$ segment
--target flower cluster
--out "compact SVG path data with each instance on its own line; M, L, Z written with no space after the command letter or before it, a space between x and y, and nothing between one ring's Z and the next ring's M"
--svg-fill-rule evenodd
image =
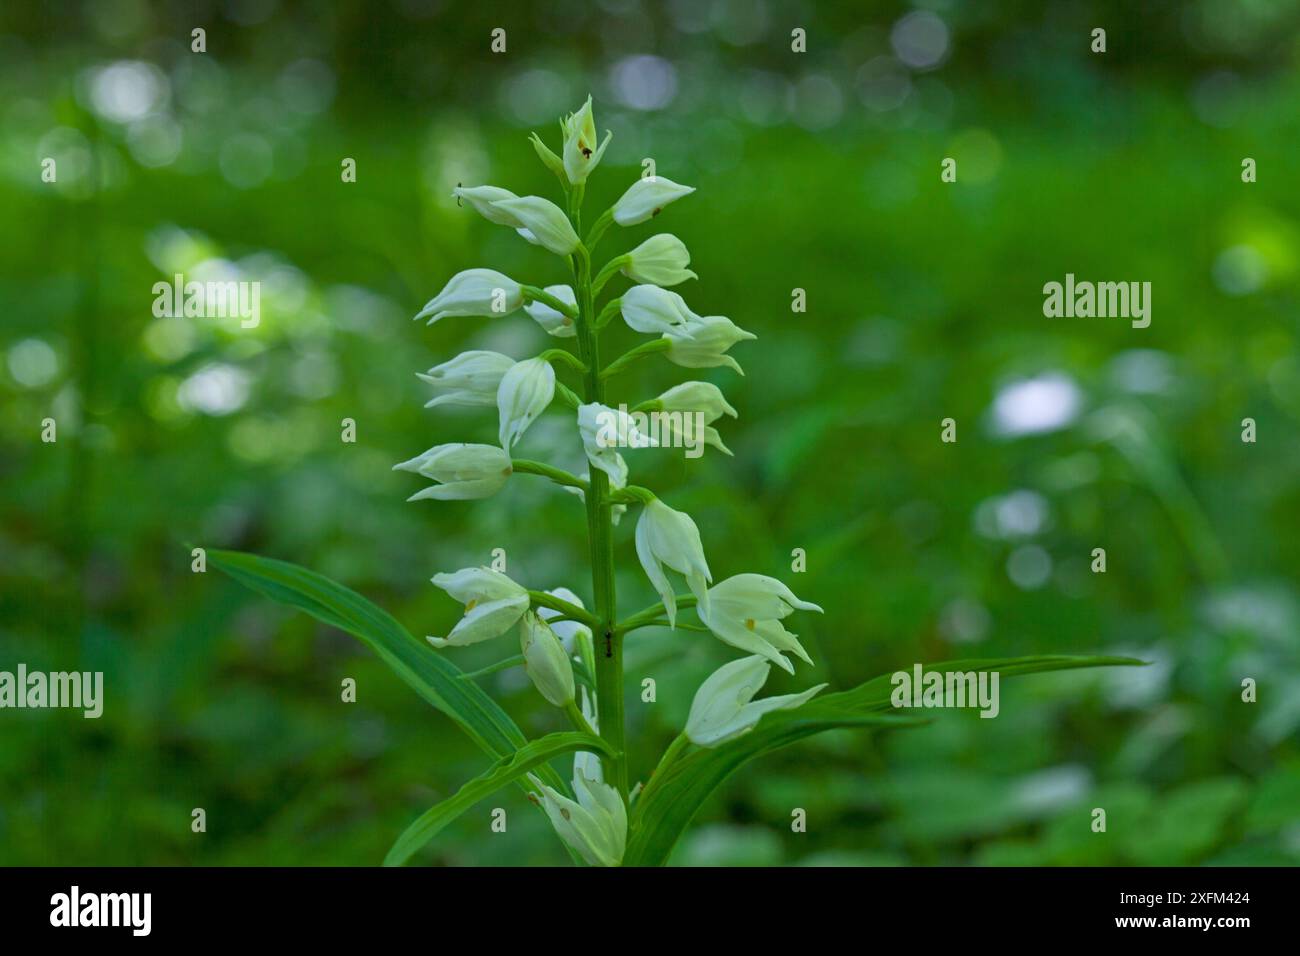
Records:
M567 209L539 196L520 196L496 185L457 186L453 196L492 223L512 228L523 239L567 260L573 284L527 285L487 268L461 271L417 314L431 324L447 317L507 315L521 310L556 340L574 340L576 352L556 347L521 361L492 351L469 350L418 376L434 391L428 407L447 405L496 407L499 444L441 444L395 467L433 481L410 499L472 499L493 496L520 472L545 477L582 498L588 513L595 602L591 610L567 587L535 592L489 568L467 568L433 577L433 583L465 606L464 614L445 637L427 638L438 649L488 641L518 627L522 667L543 698L566 713L579 730L600 734L616 757L576 754L571 797L534 779L538 799L561 838L589 864L617 865L624 854L630 801L622 720L621 640L628 631L661 623L677 629L680 610L694 606L703 628L747 655L718 669L698 690L683 735L664 759L686 746L716 747L752 729L765 712L801 706L825 685L797 694L753 700L774 664L793 674L792 657L811 664L807 651L782 622L796 610L821 611L772 577L744 572L714 583L698 529L692 517L667 505L646 488L629 484L629 468L618 448L650 445L626 412L612 408L604 392L607 380L636 358L657 353L684 369L727 367L743 375L730 347L755 337L724 316L700 316L671 288L695 277L686 245L670 233L655 234L593 274L590 256L609 226L634 227L695 190L655 175L638 180L581 236L581 208L586 186L611 140L598 141L590 97L579 111L561 120L562 148L557 155L533 133L531 144L562 185ZM569 407L590 468L581 476L512 455L533 422L556 402ZM630 507L641 507L634 534L636 555L661 603L619 622L614 613L611 528ZM636 407L638 411L697 413L706 425L736 413L715 384L689 380ZM605 325L619 315L630 329L654 338L602 367L596 341ZM597 313L594 304L605 285L620 273L635 283ZM556 366L582 378L577 392L557 381ZM705 442L729 454L715 428L707 427ZM677 595L672 576L681 576L689 594Z

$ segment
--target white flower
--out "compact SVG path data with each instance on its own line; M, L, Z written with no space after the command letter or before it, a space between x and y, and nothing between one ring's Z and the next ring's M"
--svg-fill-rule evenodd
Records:
M674 386L660 395L655 400L658 410L669 411L696 411L702 413L707 423L712 423L724 414L736 418L738 413L725 399L720 389L712 383L696 381L691 381Z
M485 498L494 494L504 486L512 471L512 463L509 455L502 449L491 445L460 443L436 445L415 458L394 466L393 470L411 471L440 483L411 495L408 501L430 498L442 500L459 500Z
M659 418L662 427L666 427L671 435L681 436L684 444L687 428L684 416L698 414L702 423L702 441L729 455L733 454L722 442L719 432L710 425L724 413L736 418L737 412L726 400L717 386L706 382L686 382L674 387L663 393L649 404L652 408L663 413Z
M682 329L665 331L663 337L671 343L665 357L677 365L688 368L729 367L743 375L743 371L737 362L725 352L739 341L756 339L755 335L739 327L722 315L689 318Z
M694 272L686 268L690 261L690 255L684 244L672 234L658 234L646 240L624 257L623 273L636 281L662 286L672 286L696 277Z
M477 268L463 271L453 276L440 293L425 306L414 318L429 317L429 325L447 316L473 316L504 315L519 309L523 304L523 293L519 284L505 275L490 269Z
M492 206L515 218L521 228L529 231L539 244L559 255L569 255L579 246L580 240L568 218L562 210L552 202L538 196L527 196L519 198L498 200Z
M658 214L664 206L695 191L694 187L683 186L661 176L638 179L613 206L613 220L621 226L630 226L644 222Z
M557 707L563 707L575 700L575 685L572 664L560 640L546 622L530 611L526 611L523 616L520 631L524 670L537 689L548 702Z
M496 637L508 631L526 612L530 603L527 591L504 574L485 567L461 569L453 573L440 573L431 580L434 584L465 605L465 614L446 638L426 637L434 647L462 646L476 643Z
M571 318L540 301L535 300L524 305L525 311L550 335L560 338L576 337L576 328ZM573 288L567 285L554 285L545 287L544 291L554 297L572 306L576 306L576 298Z
M627 467L621 456L615 453L614 457L616 461L612 463L613 471L608 471L610 488L616 490L626 487ZM624 503L612 503L610 507L611 521L614 526L618 526L623 516L628 509L628 505ZM570 486L563 486L565 491L573 494L585 503L585 494L583 489ZM579 477L590 483L590 472L583 472Z
M426 404L426 408L442 405L491 406L496 405L497 391L502 378L516 363L508 356L492 351L470 350L430 369L427 374L417 372L417 377L431 385L438 394Z
M621 312L626 324L635 331L652 334L665 333L671 330L683 330L688 319L697 318L679 294L653 285L641 284L629 288L619 299Z
M453 191L453 197L467 201L480 214L488 221L518 229L522 224L507 210L495 208L493 204L499 200L519 198L514 193L503 188L487 185L472 187L457 186Z
M548 607L538 607L536 614L548 623L561 642L566 652L572 655L578 651L584 637L589 638L591 633L587 626L577 621L565 621L550 623L554 618L563 616L563 612ZM581 608L586 608L580 597L572 591L563 587L547 590L546 593ZM580 493L582 489L572 489Z
M537 416L548 407L554 395L555 383L554 369L547 360L534 358L516 364L502 377L497 394L497 404L499 411L499 439L503 448L508 450L514 445Z
M751 700L765 682L770 672L770 665L763 657L755 655L742 658L722 666L704 681L695 695L685 729L686 737L700 747L715 747L751 731L765 713L799 707L828 685L822 683L802 693L777 696L755 701Z
M717 637L725 643L768 659L792 674L794 667L781 651L791 652L807 663L812 662L795 635L787 631L780 621L796 608L821 612L819 605L799 600L783 582L765 575L744 573L726 579L709 589L709 605L698 612L701 619Z
M710 598L708 587L711 576L704 554L698 528L688 514L670 508L657 499L652 499L644 507L635 532L636 551L643 568L651 582L662 598L670 624L675 626L676 602L674 591L663 570L665 566L684 575L690 589L695 595L701 609L707 609Z
M563 138L562 161L569 182L575 185L584 183L600 161L612 137L612 133L607 130L605 140L597 146L597 136L592 109L592 100L590 96L576 114L572 114L561 120Z
M640 432L631 418L625 411L613 409L598 403L590 403L579 407L577 415L579 429L589 463L610 476L611 484L621 488L627 485L627 465L615 448L620 447L642 448L657 444L651 437Z
M531 776L531 780L542 792L542 805L558 835L589 864L595 866L617 866L621 861L625 850L627 830L626 808L617 790L612 786L590 779L581 773L574 773L573 788L578 801L571 800Z

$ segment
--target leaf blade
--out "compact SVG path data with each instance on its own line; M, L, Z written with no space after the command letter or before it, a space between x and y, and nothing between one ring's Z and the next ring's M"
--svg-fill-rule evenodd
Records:
M553 733L529 743L510 756L502 758L482 774L465 784L452 796L436 804L415 820L398 838L384 860L384 866L400 866L448 825L477 802L536 767L561 754L576 751L591 751L613 756L613 749L601 738L588 733L571 731Z
M718 748L695 750L668 767L662 780L650 782L634 808L624 866L663 866L680 836L705 800L726 778L750 760L817 733L834 728L855 726L881 729L896 726L912 726L927 722L924 718L896 715L890 701L892 674L884 674L850 690L822 696L793 711L779 711L766 715L752 731ZM1135 665L1144 663L1130 658L1046 655L1031 657L959 660L923 665L923 671L997 671L1003 676L1101 666Z
M322 621L352 634L376 652L409 686L460 726L483 749L495 757L508 755L527 742L522 732L492 698L470 681L460 679L463 672L446 658L415 639L395 618L356 592L298 565L241 552L209 550L208 562L248 588L278 602L303 610Z

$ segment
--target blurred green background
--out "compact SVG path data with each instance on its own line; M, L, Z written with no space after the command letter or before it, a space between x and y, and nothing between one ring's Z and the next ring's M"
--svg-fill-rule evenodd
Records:
M745 768L711 799L674 861L701 864L1294 864L1300 861L1300 374L1297 297L1300 6L1293 0L1168 3L778 3L773 0L550 0L501 6L421 0L305 4L250 0L193 3L5 3L0 34L0 669L103 670L106 712L0 711L0 862L11 864L374 864L413 817L486 767L486 758L351 638L251 595L217 573L191 574L189 544L252 550L325 572L390 609L414 634L443 634L461 611L428 578L507 551L509 574L528 586L591 593L581 506L542 480L520 478L487 502L403 502L420 485L389 467L440 441L496 439L490 410L423 410L428 391L413 375L469 347L526 357L553 343L526 317L447 320L430 329L409 319L459 269L486 265L538 286L566 280L562 262L451 200L453 185L487 183L555 198L556 184L525 142L530 129L557 146L556 118L594 94L597 124L615 138L587 192L589 218L620 195L650 156L661 174L699 189L653 223L608 234L599 261L663 229L684 238L701 279L679 289L699 314L726 314L760 337L734 350L748 375L709 371L741 416L718 424L735 457L631 454L632 476L696 518L716 578L750 570L779 576L828 612L791 619L817 665L770 678L768 694L828 681L837 690L922 660L1038 653L1128 653L1153 662L1148 668L1008 680L999 720L947 713L925 730L821 736ZM643 776L681 726L697 683L734 652L705 635L646 629L628 642L629 724L634 775ZM543 818L510 789L465 815L417 858L427 864L530 864L568 860ZM262 282L262 323L152 317L152 284L175 274ZM1080 279L1153 282L1152 322L1043 318L1041 286L1070 271ZM562 718L513 670L483 681L530 736L561 728ZM573 421L559 407L531 428L517 453L582 471ZM650 602L626 521L616 537L622 609ZM688 375L654 359L621 378L618 395L640 401ZM506 638L450 653L468 671L517 651ZM507 808L508 834L488 832L491 806ZM941 158L958 160L958 183L940 183ZM790 833L791 808L808 810L808 833ZM657 679L657 704L635 695L643 676ZM958 443L939 443L943 417L958 420ZM1106 54L1088 52L1095 26L1108 29ZM619 324L606 355L638 340ZM1259 703L1240 701L1244 677L1259 681ZM40 181L42 158L57 158L58 183ZM342 678L358 680L358 702L340 702ZM807 30L808 53L790 52L792 28ZM207 810L207 833L190 832L191 808ZM1108 810L1108 833L1090 832L1095 806ZM58 443L40 442L43 418L57 419ZM1257 160L1258 183L1241 182L1242 157ZM807 549L807 572L791 574L791 549ZM207 53L189 51L194 27L207 29ZM488 51L495 27L507 30L507 53ZM1088 570L1095 547L1107 549L1107 573ZM342 158L356 159L357 183L340 182ZM357 443L340 442L341 419L357 421ZM807 313L790 312L793 288L807 290ZM1257 421L1258 442L1240 441L1244 417Z

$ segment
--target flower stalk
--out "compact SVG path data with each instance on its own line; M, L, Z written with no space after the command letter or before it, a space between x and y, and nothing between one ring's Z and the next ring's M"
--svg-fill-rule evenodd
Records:
M750 731L764 712L807 699L797 695L751 701L773 662L790 671L788 653L807 662L807 653L780 621L796 608L821 610L764 575L737 575L715 584L699 529L690 515L668 505L648 487L629 483L629 467L620 449L665 445L627 412L627 402L606 396L609 380L635 362L653 356L686 368L740 367L727 350L753 336L723 316L698 316L671 287L695 278L686 244L670 233L657 233L593 271L592 251L609 230L643 224L695 190L662 177L643 177L594 220L583 242L582 210L587 184L611 138L598 139L590 100L560 121L563 139L560 155L532 136L533 149L563 185L563 205L496 186L458 186L454 194L478 214L568 263L572 284L532 285L483 267L455 275L416 317L505 316L521 310L555 340L573 339L577 352L555 346L523 360L477 349L434 367L421 378L436 391L430 404L496 407L499 446L465 443L441 444L395 467L435 482L412 498L473 499L493 497L517 474L544 477L584 500L592 581L592 605L564 586L545 591L526 588L493 567L464 568L432 580L465 607L461 620L442 637L427 637L440 650L493 640L517 628L521 653L469 677L520 665L538 693L596 746L576 752L570 792L529 777L540 793L533 794L570 850L593 865L621 864L635 795L655 791L665 771L690 746L708 747ZM631 789L626 739L623 659L625 634L649 626L708 633L751 654L742 665L724 667L698 698L694 722L665 752L646 789ZM571 409L589 468L583 476L511 452L552 404ZM619 622L614 565L614 529L631 508L638 508L634 544L641 569L661 600ZM716 384L685 382L637 406L705 422L704 441L726 451L712 422L735 413ZM599 335L619 315L630 330L652 337L605 364ZM635 283L596 309L604 286L619 275ZM668 575L681 575L691 593L678 597ZM699 624L677 618L686 609L694 609Z
M626 802L628 794L628 777L624 723L623 658L622 635L615 630L616 601L609 475L599 469L592 469L586 503L595 610L597 622L593 632L595 652L593 666L597 690L597 712L600 716L601 735L618 755L610 759L609 779ZM585 246L573 257L575 285L578 304L577 335L580 358L585 367L583 399L587 403L604 403L604 383L601 371L598 331L595 327L594 297L590 258ZM580 228L581 193L575 188L579 194L570 206L575 228Z

